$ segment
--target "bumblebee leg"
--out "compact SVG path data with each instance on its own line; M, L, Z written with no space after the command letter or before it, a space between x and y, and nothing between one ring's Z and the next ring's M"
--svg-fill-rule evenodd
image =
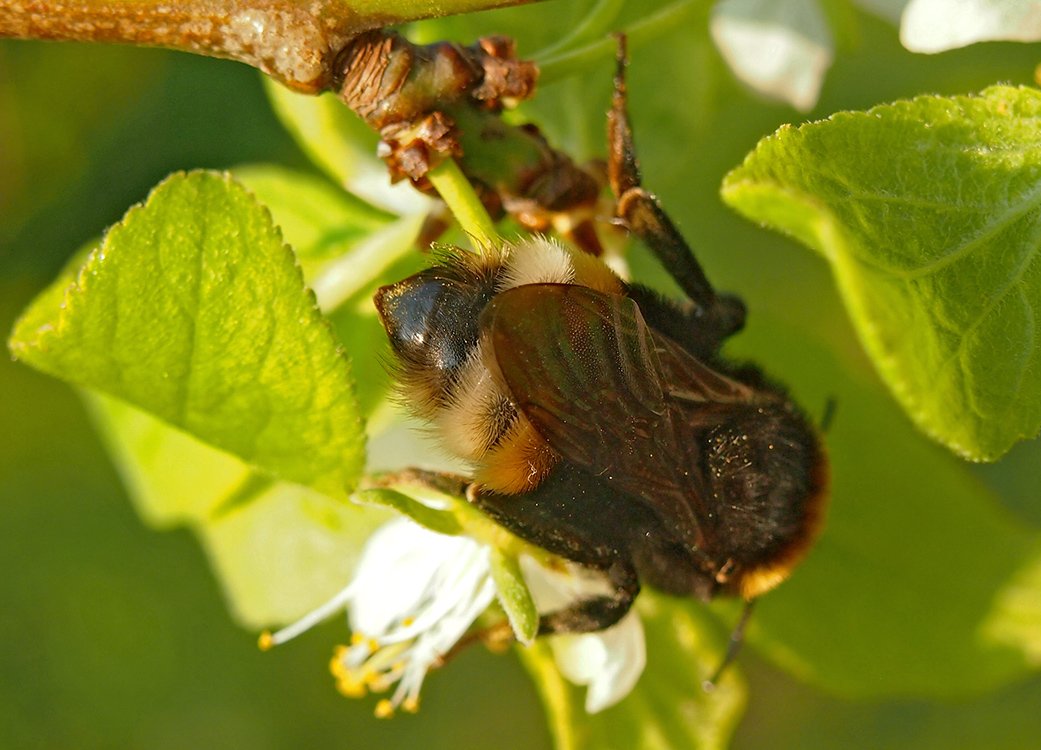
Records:
M416 468L408 468L396 471L374 474L368 477L364 484L366 488L383 488L395 485L419 485L447 495L459 497L465 497L467 488L470 484L469 480L461 475L444 472L433 471Z
M597 631L608 627L625 615L640 589L632 548L636 539L642 539L654 522L651 512L637 503L619 501L599 479L568 465L560 465L554 469L538 487L523 495L508 495L484 490L475 485L468 490L467 499L497 523L528 542L579 565L604 573L610 585L609 592L574 601L563 609L543 615L540 620L539 634Z
M619 34L616 72L611 110L608 116L609 161L608 166L609 180L616 198L615 217L645 243L694 304L691 316L699 326L707 326L713 336L719 343L743 327L745 315L744 304L735 297L716 293L688 245L655 196L643 188L627 106L627 91L625 79L627 60L625 37Z
M630 567L620 566L607 571L609 577L616 590L613 596L596 597L579 601L569 607L540 616L538 636L557 634L597 632L608 628L617 623L631 608L640 587L635 571ZM514 634L512 627L506 619L493 625L472 632L462 638L446 653L439 659L439 665L443 665L455 657L458 653L476 642L481 642L494 650L513 642Z
M581 600L566 608L541 616L539 624L539 635L566 633L583 633L603 630L617 623L630 609L640 589L640 585L635 571L632 566L618 561L606 571L614 590L613 595L595 597Z

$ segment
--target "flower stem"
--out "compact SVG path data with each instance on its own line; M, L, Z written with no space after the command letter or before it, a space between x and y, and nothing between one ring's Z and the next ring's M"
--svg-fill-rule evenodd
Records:
M494 224L470 183L459 168L455 160L446 159L426 175L464 231L471 236L478 245L489 246L495 241L497 234Z
M575 750L580 745L576 733L576 710L574 693L558 669L548 644L543 641L537 641L531 647L516 650L523 664L534 679L547 711L551 731L557 750Z

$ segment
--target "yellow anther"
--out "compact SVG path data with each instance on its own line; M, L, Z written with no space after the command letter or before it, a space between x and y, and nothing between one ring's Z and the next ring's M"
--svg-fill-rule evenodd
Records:
M348 674L349 670L342 660L338 655L334 655L329 664L329 669L332 675L338 678L340 678Z
M374 638L370 638L367 643L367 647L371 652L375 652L380 649L380 645L378 641Z
M336 686L338 691L347 698L359 698L364 697L367 693L365 686L357 680L347 678L337 679Z
M264 630L258 638L258 648L262 651L268 651L275 645L273 637L270 631Z
M406 712L414 714L418 712L419 708L419 700L415 697L408 697L403 702L401 708Z
M403 619L401 623L402 627L408 627L412 626L415 622L415 618L410 616Z
M392 702L388 699L382 699L376 705L374 713L377 718L384 719L392 717L394 713L394 708Z
M360 645L365 641L365 637L361 634L356 632L351 635L351 645L354 646Z
M334 658L339 659L344 659L349 652L349 648L346 646L341 644L334 647Z

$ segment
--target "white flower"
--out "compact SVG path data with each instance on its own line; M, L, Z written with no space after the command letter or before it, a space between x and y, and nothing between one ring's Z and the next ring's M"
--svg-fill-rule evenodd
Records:
M341 610L348 609L352 637L349 645L338 647L330 665L340 691L351 698L395 688L390 698L378 702L376 716L389 717L398 708L408 711L418 710L420 690L428 670L439 665L496 597L491 571L491 549L469 537L438 534L402 517L386 523L369 538L351 583L326 603L278 633L261 635L260 646L265 649L281 644ZM552 647L562 673L575 683L589 686L585 708L594 713L620 700L631 690L644 666L643 628L634 612L617 625L601 633L553 636ZM570 565L565 572L551 571L525 558L524 572L540 612L555 610L588 595L605 591L603 577Z
M583 634L564 634L552 636L549 641L561 673L573 683L588 686L584 708L589 714L596 713L617 703L633 689L646 664L646 647L642 623L636 611L630 611L617 624L603 631ZM594 575L578 566L570 565L565 573L544 568L525 556L521 561L525 577L540 612L554 611L580 599L609 593L609 587L602 576Z
M1041 6L1034 0L962 0L955 2L948 0L909 0L901 18L900 38L903 45L912 52L936 53L965 46L982 41L1001 40L1030 42L1041 39Z
M281 644L346 607L353 636L350 645L338 648L330 666L341 692L351 697L360 697L369 691L382 692L398 683L392 697L377 704L377 716L389 716L399 707L412 712L418 708L420 689L427 672L454 646L493 599L495 590L490 575L488 548L466 537L442 535L428 530L402 517L386 523L369 538L351 583L328 602L280 632L260 639L263 648Z
M720 0L713 6L710 24L710 32L720 52L736 76L757 91L771 97L780 99L803 111L807 111L815 105L826 73L832 62L834 45L825 15L817 0Z

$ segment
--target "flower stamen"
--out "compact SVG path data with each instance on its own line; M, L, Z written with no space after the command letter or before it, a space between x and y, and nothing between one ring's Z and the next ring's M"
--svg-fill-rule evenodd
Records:
M261 633L257 643L263 651L284 643L337 612L348 610L351 633L348 644L336 646L328 666L338 691L351 699L394 689L389 696L378 700L374 710L377 717L388 718L400 710L413 713L420 708L420 692L428 672L444 664L464 645L478 639L502 647L513 641L513 631L507 621L467 637L476 620L496 598L490 547L465 536L450 536L428 530L401 517L384 525L369 538L351 582L325 603L279 631ZM589 685L586 710L597 711L621 699L630 690L643 667L643 636L636 613L629 613L621 625L602 633L555 637L551 642L562 670L571 681ZM522 557L524 576L541 612L552 611L597 593L607 584L602 575L564 563L552 569Z

